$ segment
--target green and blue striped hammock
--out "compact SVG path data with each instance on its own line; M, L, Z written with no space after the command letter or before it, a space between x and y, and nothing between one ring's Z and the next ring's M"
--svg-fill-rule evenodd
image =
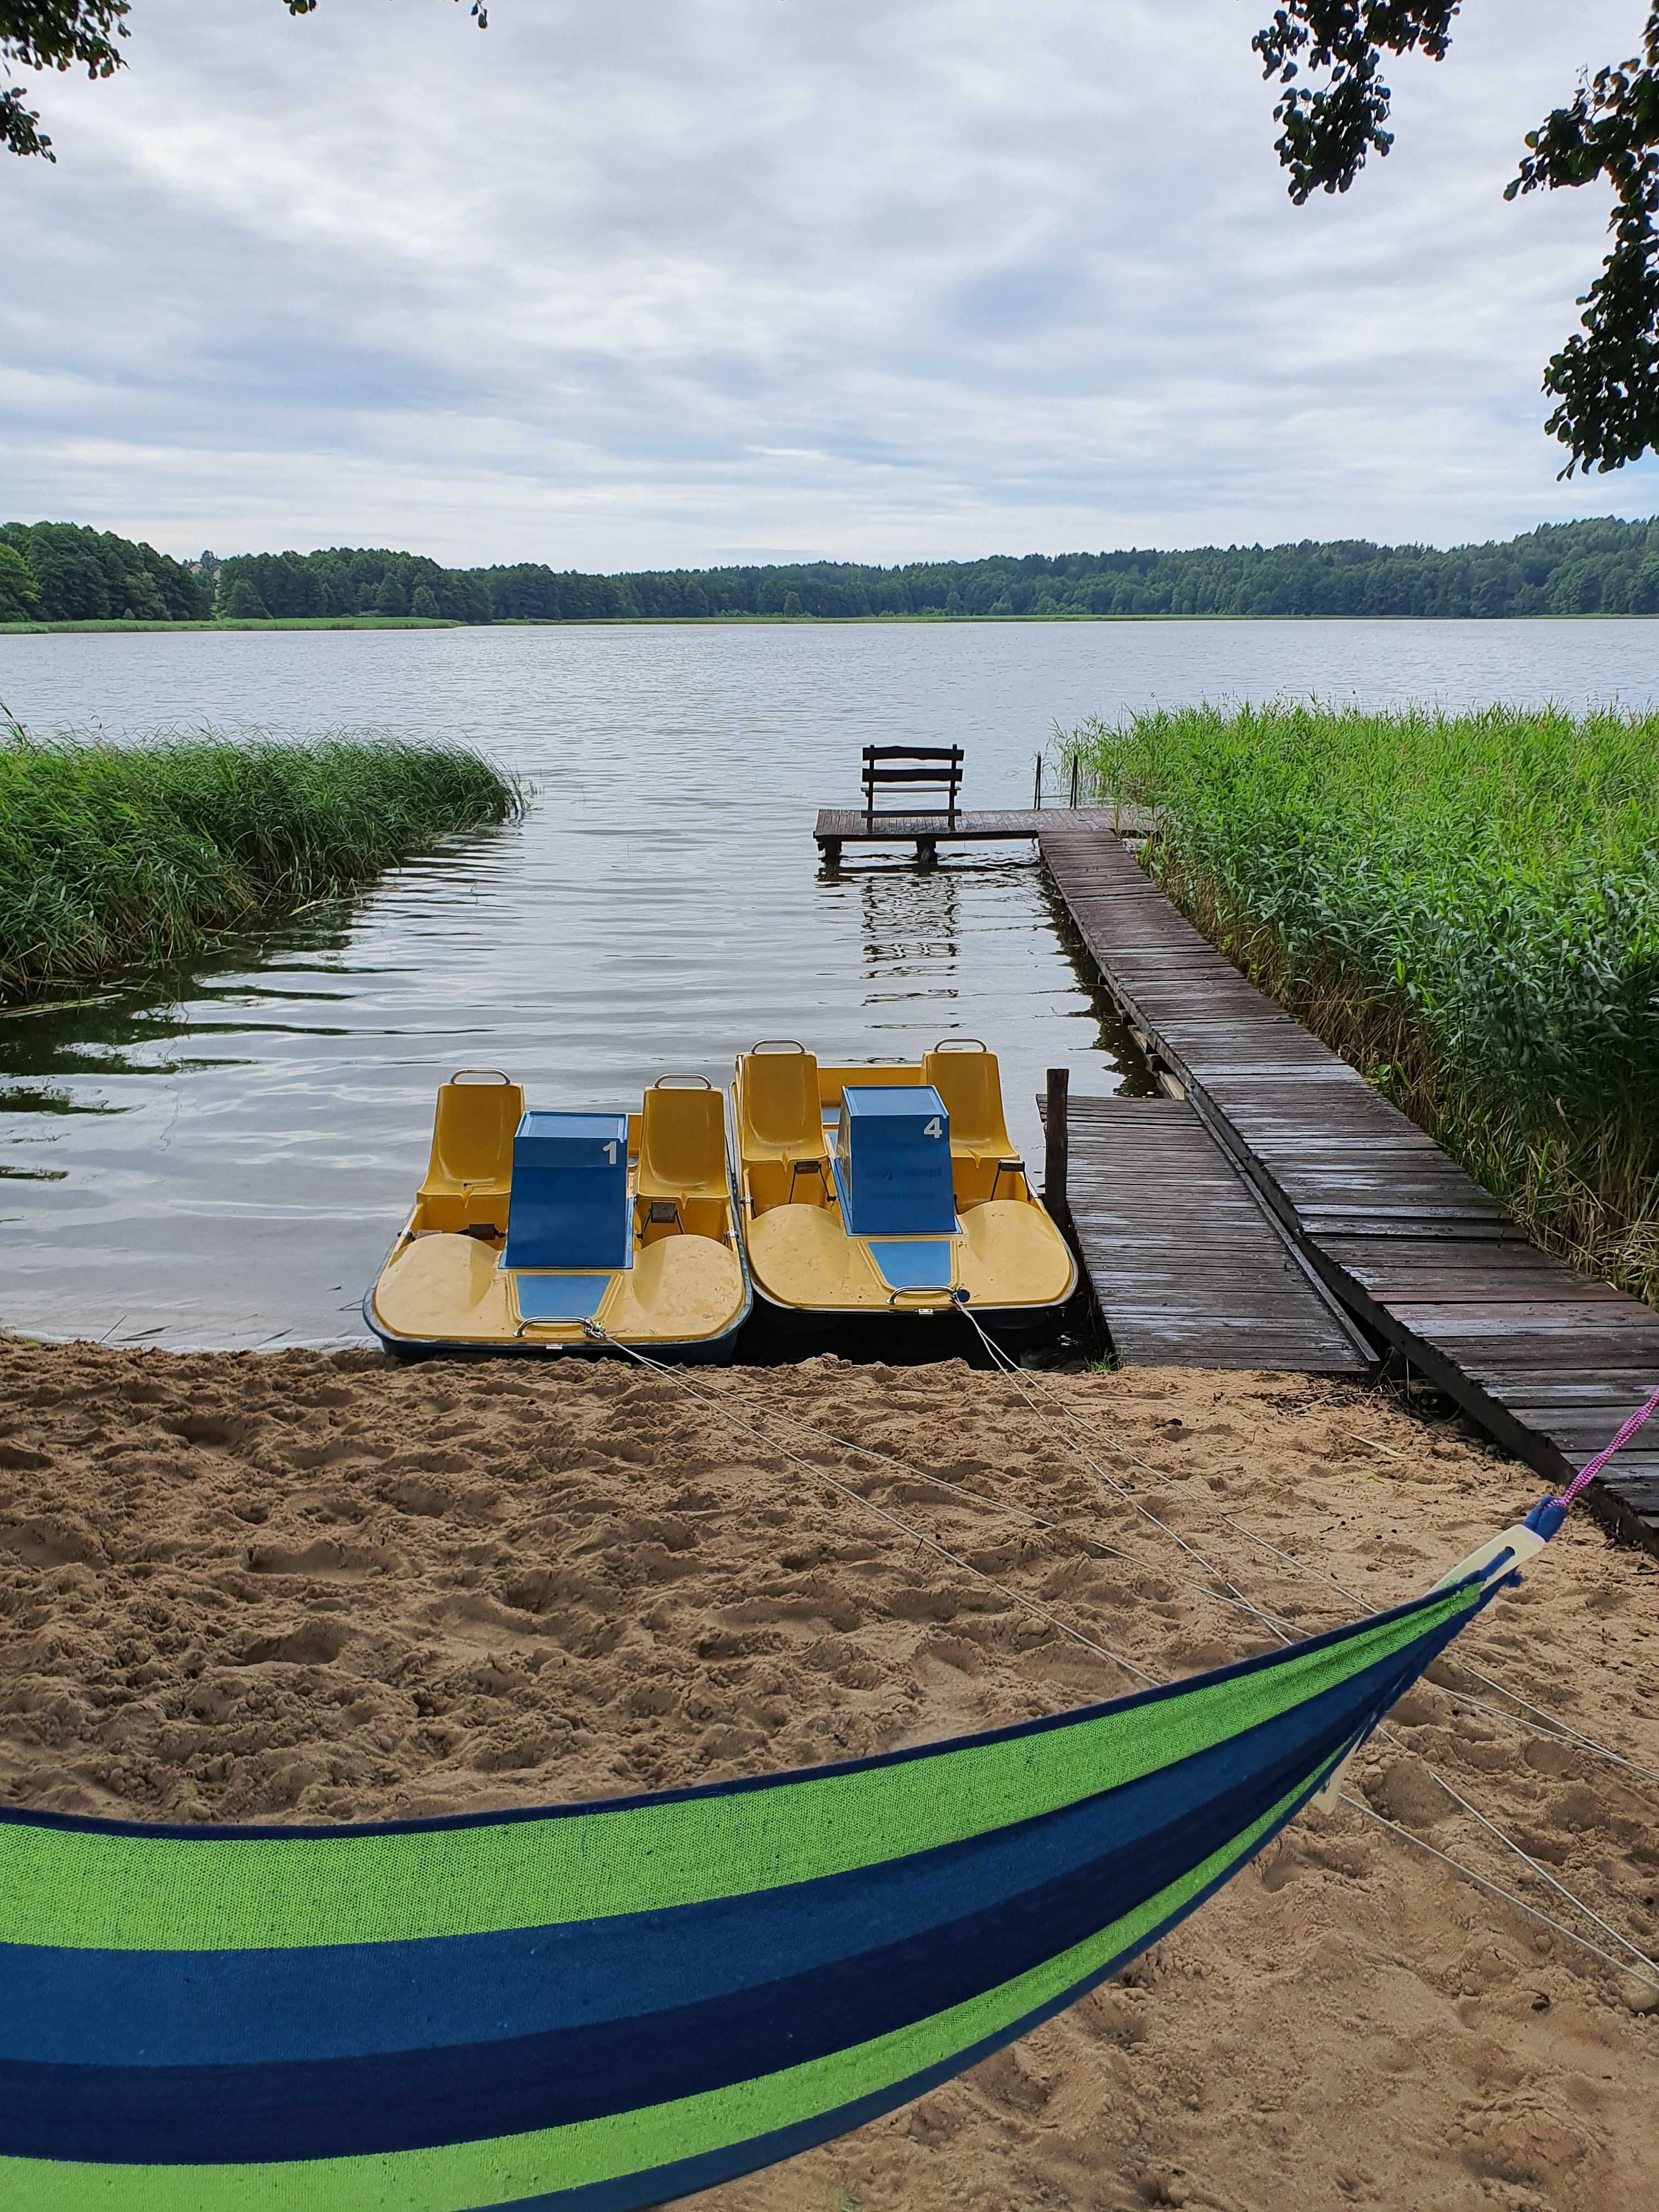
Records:
M0 2202L35 2212L468 2212L507 2206L610 2212L665 2202L796 2153L908 2101L1056 2014L1159 1939L1242 1868L1335 1773L1397 1698L1540 1544L1551 1503L1414 1602L1218 1671L1052 1717L865 1760L655 1795L532 1811L327 1828L148 1826L0 1811Z

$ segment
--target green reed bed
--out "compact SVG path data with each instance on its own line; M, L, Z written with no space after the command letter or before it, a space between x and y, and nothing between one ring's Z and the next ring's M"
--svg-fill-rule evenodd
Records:
M337 737L307 743L213 734L118 746L73 737L40 741L15 724L0 722L0 999L21 1000L43 989L187 960L210 939L274 920L302 906L349 891L448 834L514 817L522 805L519 787L480 757L459 747Z
M1492 708L1466 714L1279 705L1149 711L1111 726L1093 720L1062 738L1101 792L1152 810L1146 866L1186 913L1255 981L1367 1075L1512 1209L1541 1243L1577 1263L1659 1304L1659 715Z

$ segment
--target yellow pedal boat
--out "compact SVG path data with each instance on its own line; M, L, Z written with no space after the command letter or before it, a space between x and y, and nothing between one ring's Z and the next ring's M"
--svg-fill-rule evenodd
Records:
M497 1071L462 1070L439 1088L428 1170L405 1225L363 1304L365 1322L389 1351L406 1356L439 1352L530 1352L601 1348L608 1341L682 1361L727 1359L752 1302L737 1224L720 1094L701 1078L663 1079L645 1092L639 1114L526 1113L521 1086Z
M825 1066L796 1042L762 1042L738 1059L733 1085L732 1121L744 1235L755 1292L763 1304L797 1315L822 1317L941 1310L964 1303L986 1323L1041 1322L1069 1301L1078 1280L1071 1249L1034 1192L1007 1136L996 1056L974 1040L942 1042L915 1065Z

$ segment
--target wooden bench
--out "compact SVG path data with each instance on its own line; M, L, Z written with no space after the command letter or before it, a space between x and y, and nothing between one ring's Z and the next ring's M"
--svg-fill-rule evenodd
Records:
M870 745L862 750L866 827L872 830L876 822L875 800L878 790L897 786L927 786L946 790L945 828L955 830L963 757L961 747L918 748ZM916 811L907 807L906 814Z
M919 747L868 745L861 750L865 834L875 834L878 824L902 817L908 831L915 825L918 860L936 859L936 842L919 825L935 824L947 835L957 830L963 754L960 746ZM899 815L877 812L877 793L895 788L914 789L920 786L945 793L945 807L918 810L907 805Z

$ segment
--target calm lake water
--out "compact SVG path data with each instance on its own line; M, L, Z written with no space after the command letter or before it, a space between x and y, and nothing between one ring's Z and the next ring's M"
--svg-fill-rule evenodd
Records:
M38 730L100 727L114 737L201 724L306 733L338 727L465 739L530 780L536 797L524 823L459 842L384 880L371 894L169 981L54 1013L0 1017L0 1326L191 1347L356 1340L359 1302L423 1170L434 1088L456 1066L506 1067L544 1107L625 1106L659 1072L727 1076L733 1051L763 1036L798 1036L829 1057L904 1058L949 1033L981 1036L1000 1051L1016 1141L1039 1148L1033 1097L1047 1066L1067 1064L1084 1091L1138 1082L1133 1061L1061 943L1039 872L1019 847L916 871L908 859L858 861L825 878L809 834L817 805L854 802L863 742L962 742L969 805L1028 805L1034 757L1059 723L1151 702L1297 695L1382 702L1650 702L1659 690L1659 626L1649 623L895 625L3 636L0 700Z

